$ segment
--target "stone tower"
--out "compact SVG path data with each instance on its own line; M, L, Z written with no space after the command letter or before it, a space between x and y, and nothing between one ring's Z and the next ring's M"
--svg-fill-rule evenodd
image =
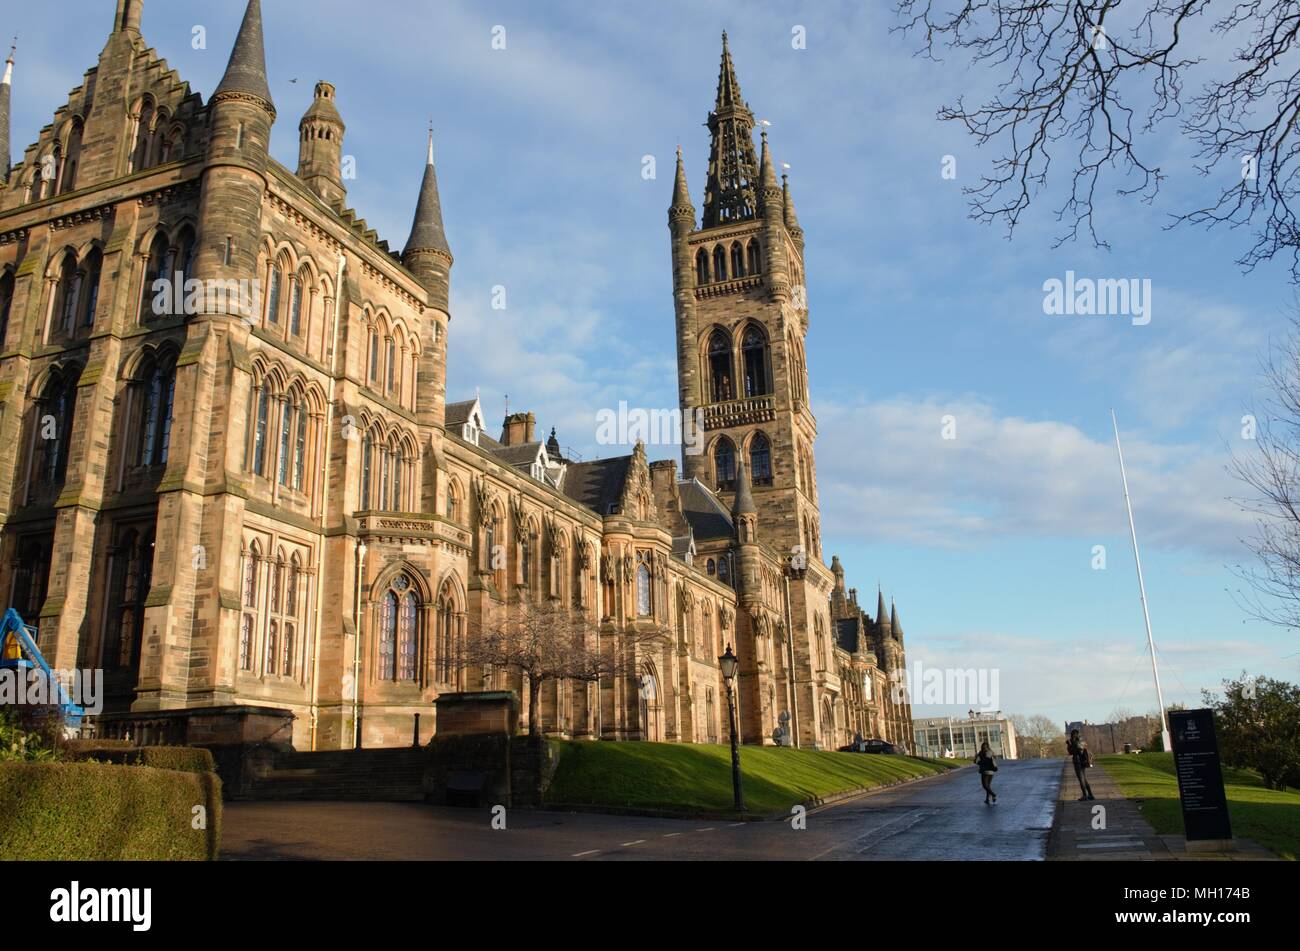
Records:
M757 157L753 142L754 116L742 95L725 33L717 95L708 123L712 139L701 224L697 229L680 153L669 216L673 260L680 403L684 416L703 423L705 451L683 456L684 473L725 495L735 492L738 461L746 462L766 542L789 555L800 546L807 557L820 558L817 501L811 454L817 428L808 406L804 341L808 324L803 279L803 237L786 184L779 183L765 131Z
M420 379L427 381L418 395L417 409L420 425L426 432L426 438L438 438L445 423L447 334L450 317L450 275L453 259L445 232L434 160L433 136L430 130L426 162L411 232L402 255L402 262L427 291L429 308L428 319L422 322L424 336L420 364Z
M335 103L335 86L324 81L316 83L313 102L301 120L299 127L300 141L299 164L296 174L329 205L341 210L346 196L346 189L341 178L342 144L345 127Z

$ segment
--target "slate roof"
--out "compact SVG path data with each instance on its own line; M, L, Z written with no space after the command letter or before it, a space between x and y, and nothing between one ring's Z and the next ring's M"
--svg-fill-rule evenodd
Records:
M723 538L731 538L734 534L732 518L723 505L696 479L678 483L678 488L681 499L682 514L690 525L698 542Z
M633 456L629 455L614 458L569 464L563 482L563 490L566 495L602 516L610 514L610 507L620 503Z

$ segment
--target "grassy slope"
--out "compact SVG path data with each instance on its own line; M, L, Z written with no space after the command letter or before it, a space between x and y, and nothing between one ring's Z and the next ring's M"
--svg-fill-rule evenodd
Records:
M1300 792L1289 790L1283 792L1266 789L1255 772L1224 767L1223 776L1229 804L1229 814L1234 835L1249 838L1291 860L1300 855ZM1117 782L1126 796L1140 801L1141 812L1159 834L1182 834L1184 830L1172 753L1144 753L1139 755L1100 755L1097 760Z
M733 808L729 746L638 742L603 743L585 742L558 742L560 760L547 800L568 805L587 805L688 813L728 813ZM916 759L901 756L841 753L764 747L743 747L741 751L742 787L749 813L775 813L810 799L862 788L871 788L899 780L935 774L965 763Z

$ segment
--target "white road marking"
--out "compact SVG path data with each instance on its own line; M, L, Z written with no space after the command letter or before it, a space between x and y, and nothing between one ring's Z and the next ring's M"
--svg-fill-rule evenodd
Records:
M643 843L647 840L637 840L629 842L622 843L620 847L628 847Z
M661 837L674 837L679 836L683 833L677 832L673 833L669 833Z
M715 827L708 827L704 828L695 830L698 832L706 832L715 831Z
M576 853L571 856L576 858L594 854L597 854L599 850L588 850L582 852Z
M747 823L741 822L736 822L727 827L733 828L747 825Z

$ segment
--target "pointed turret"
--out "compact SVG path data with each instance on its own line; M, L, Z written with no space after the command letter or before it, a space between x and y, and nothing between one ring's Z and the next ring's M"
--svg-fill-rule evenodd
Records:
M555 427L552 427L551 433L546 445L547 453L551 460L557 462L562 460L562 449L558 441L557 435Z
M346 198L346 189L343 183L341 166L342 144L345 128L335 102L335 86L324 81L316 83L313 101L300 122L300 158L296 175L331 206L341 209Z
M736 477L737 489L732 511L733 516L756 515L757 509L752 494L751 483L745 463L742 459L738 464Z
M430 131L426 164L411 232L403 254L403 262L421 281L430 293L432 303L445 312L448 308L449 286L449 273L452 257L445 234L434 160L432 131Z
M885 604L883 597L883 592L878 587L878 606L876 620L878 626L882 628L890 627L890 623L887 619Z
M891 630L895 639L902 640L903 633L898 618L896 607L891 600Z
M224 75L213 95L214 101L224 95L246 96L259 100L274 114L274 106L267 80L260 0L249 0L241 26Z
M782 182L784 217L784 222L787 230L802 255L804 244L804 233L799 223L789 186L788 175L782 174Z
M6 61L3 76L0 80L0 184L7 184L11 160L10 147L10 107L12 76L14 60L14 48L12 48Z
M141 25L143 0L118 0L115 21L114 32L124 32L140 35Z
M676 235L679 222L684 226L684 231L688 233L695 228L695 211L690 196L685 172L681 147L678 146L676 156L676 168L673 198L669 211L670 226Z
M783 221L785 216L783 194L780 186L777 181L773 161L770 154L767 131L764 129L761 134L760 180L761 184L760 197L763 210L766 211L768 202L781 201L780 210Z
M754 219L758 209L756 186L758 167L752 140L754 117L741 94L725 33L715 108L707 120L712 142L703 214L703 227L707 228L734 221Z

